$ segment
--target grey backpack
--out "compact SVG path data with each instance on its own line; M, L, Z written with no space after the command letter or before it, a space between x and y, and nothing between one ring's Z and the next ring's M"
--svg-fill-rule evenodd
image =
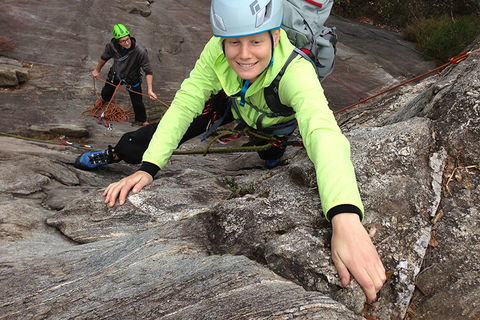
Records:
M321 81L332 72L334 64L334 60L336 49L337 36L334 27L328 27L323 25L329 16L334 2L334 0L284 0L284 19L282 27L287 33L290 40L296 47L300 49L308 55L316 66L318 76Z
M335 28L323 25L330 14L334 0L284 0L284 19L282 27L287 33L289 40L297 47L291 55L279 73L269 86L264 89L264 94L268 107L273 112L265 115L269 117L288 116L295 113L292 108L281 103L278 94L279 83L288 65L297 55L301 55L312 63L315 67L319 81L323 81L333 70L337 39Z

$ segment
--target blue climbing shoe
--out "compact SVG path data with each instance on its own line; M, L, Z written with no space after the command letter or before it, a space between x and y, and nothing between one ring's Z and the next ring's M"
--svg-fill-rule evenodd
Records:
M108 164L113 163L113 155L111 145L109 148L105 150L88 151L79 156L76 160L74 166L79 169L84 170L92 170Z
M281 160L279 159L276 159L272 160L266 160L265 163L265 167L268 169L272 169L278 166L281 162Z

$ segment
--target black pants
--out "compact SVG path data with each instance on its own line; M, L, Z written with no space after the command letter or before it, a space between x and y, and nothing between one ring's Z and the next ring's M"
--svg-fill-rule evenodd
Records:
M147 117L142 95L134 92L142 93L141 82L137 86L128 88L135 92L128 91L132 104L135 116L135 121L142 122L147 121ZM119 84L120 80L114 79L113 81L109 79L109 83L106 83L102 90L101 94L103 101L110 101L113 95L115 90L115 86Z
M153 123L134 131L126 133L122 136L117 144L114 148L115 153L120 159L128 163L137 164L141 162L143 155L147 148L159 123ZM206 132L210 123L225 115L222 125L232 122L234 119L227 101L229 100L221 93L210 98L207 102L203 113L193 120L180 142L179 145L192 138ZM267 150L258 152L261 159L270 160L279 159L285 151L285 146L281 145L272 147ZM254 145L260 146L269 143L262 139L255 138L250 142Z

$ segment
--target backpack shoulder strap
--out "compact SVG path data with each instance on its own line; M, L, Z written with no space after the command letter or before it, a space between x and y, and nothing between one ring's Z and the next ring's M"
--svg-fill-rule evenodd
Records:
M296 47L292 52L282 68L270 85L264 89L264 96L267 104L270 109L275 113L279 113L288 115L292 115L294 112L292 108L281 103L278 92L279 88L279 84L282 77L291 61L298 55L300 55L309 61L314 64L311 58L305 53Z

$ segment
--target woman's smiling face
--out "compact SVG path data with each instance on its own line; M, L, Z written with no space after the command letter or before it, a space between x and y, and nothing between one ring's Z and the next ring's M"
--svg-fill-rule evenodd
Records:
M255 81L260 74L270 63L272 51L272 47L271 38L269 32L272 32L275 47L277 45L279 38L280 30L272 30L274 31L265 32L258 34L248 36L228 38L224 39L225 56L229 64L241 79Z

